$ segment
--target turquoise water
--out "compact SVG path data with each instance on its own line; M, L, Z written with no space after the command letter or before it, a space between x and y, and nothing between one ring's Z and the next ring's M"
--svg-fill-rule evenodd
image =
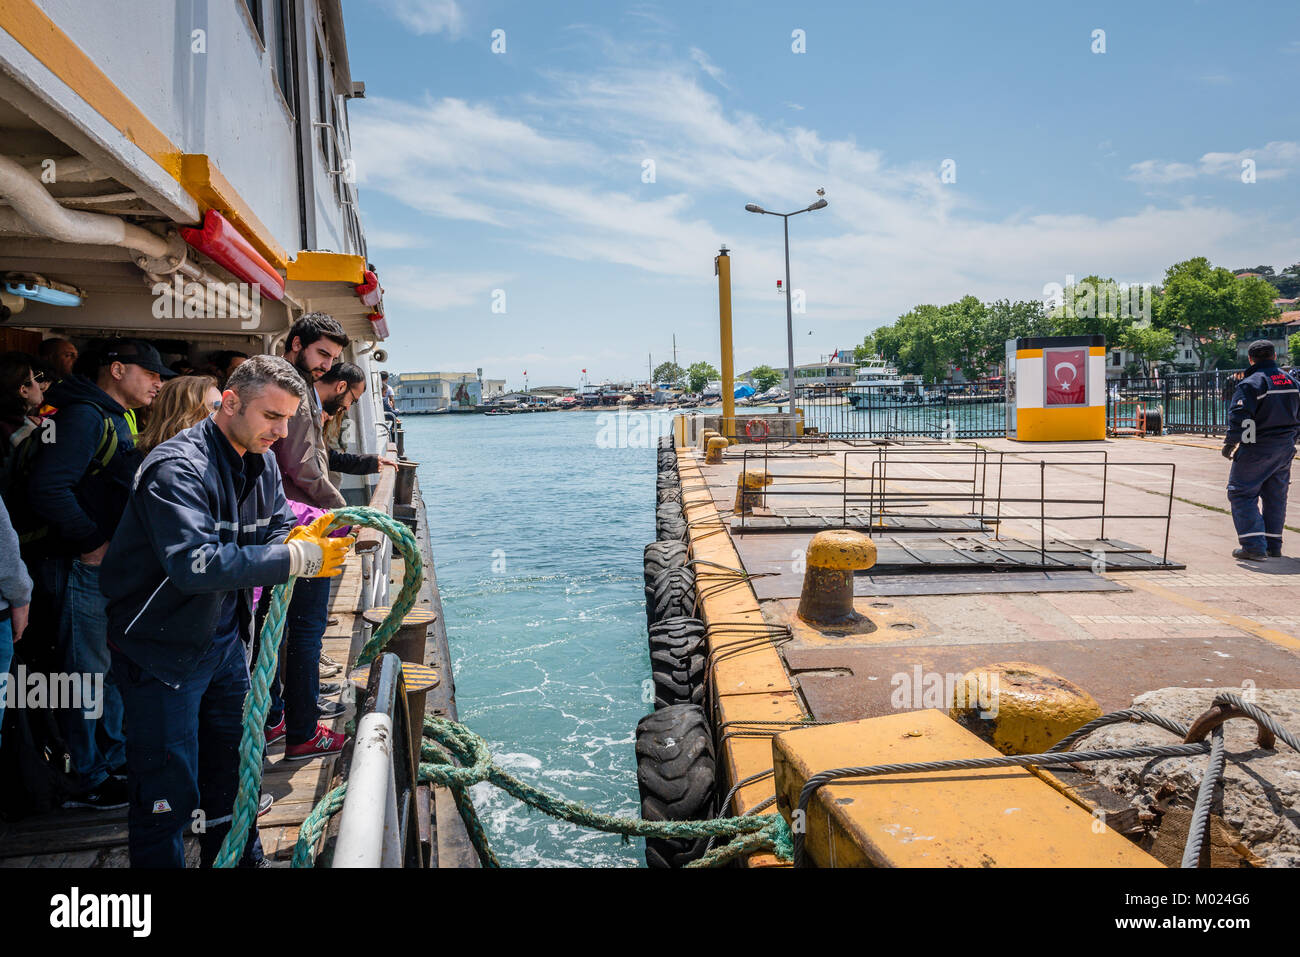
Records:
M406 416L403 421L407 456L417 461L454 666L460 719L484 737L501 763L525 781L609 813L633 816L639 813L634 747L635 723L652 708L642 695L649 674L642 578L642 549L653 540L656 458L647 415L622 421L594 412L568 411L485 418L481 415ZM642 866L642 844L552 821L484 783L473 790L474 800L502 863L515 866Z

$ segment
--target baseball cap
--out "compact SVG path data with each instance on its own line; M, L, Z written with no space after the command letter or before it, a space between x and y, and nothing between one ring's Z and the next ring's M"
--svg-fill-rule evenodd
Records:
M110 343L103 353L104 360L138 365L150 371L158 374L165 379L178 375L164 364L158 351L154 346L144 340L132 339L122 339Z

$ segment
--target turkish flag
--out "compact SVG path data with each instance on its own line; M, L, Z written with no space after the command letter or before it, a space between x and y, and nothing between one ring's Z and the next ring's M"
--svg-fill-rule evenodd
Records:
M1049 349L1044 352L1046 394L1045 392L1045 406L1085 405L1086 401L1086 387L1088 350L1084 348L1067 349Z

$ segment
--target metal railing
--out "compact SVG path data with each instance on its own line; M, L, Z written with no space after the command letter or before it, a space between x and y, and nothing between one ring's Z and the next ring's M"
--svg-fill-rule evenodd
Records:
M347 782L347 791L338 820L338 831L333 850L332 868L423 867L417 804L417 780L418 756L412 753L411 721L401 659L395 654L385 653L371 665L365 696L360 705L356 736L345 748L341 761L341 778Z
M1176 467L1174 463L1134 462L1111 463L1106 449L1027 450L989 450L972 443L932 443L845 450L840 472L767 472L773 483L758 493L761 506L782 513L770 500L831 500L822 508L827 518L837 512L842 527L849 527L850 511L866 506L868 519L862 529L872 535L887 535L901 527L924 532L923 521L941 518L973 520L994 530L999 539L1003 522L1013 519L1037 524L1040 558L1046 566L1047 523L1085 521L1098 523L1098 541L1107 539L1107 522L1138 520L1163 521L1162 563L1167 563ZM1112 467L1170 470L1165 510L1137 513L1107 511ZM1038 468L1036 491L1014 494L1006 488L1008 469ZM1095 493L1069 494L1051 491L1078 477L1081 470L1097 479ZM743 470L773 461L762 449L745 449L741 455ZM850 470L850 457L869 458L865 474ZM742 510L738 515L738 531L743 535L751 519ZM1027 506L1026 514L1016 514L1018 506ZM1077 506L1093 506L1078 514Z
M805 432L813 429L832 438L889 438L901 436L917 436L945 440L1002 436L1006 435L1005 384L1001 378L924 385L912 381L897 385L800 386L796 388L795 406L804 410Z
M1138 401L1162 409L1162 430L1173 433L1215 435L1227 431L1227 409L1241 373L1229 369L1204 372L1178 373L1162 376L1125 376L1107 381L1108 422L1112 417L1112 409L1117 403Z

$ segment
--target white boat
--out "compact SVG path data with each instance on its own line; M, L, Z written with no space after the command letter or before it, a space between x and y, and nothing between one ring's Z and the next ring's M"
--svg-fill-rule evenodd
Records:
M849 401L855 409L889 407L904 405L923 404L932 400L917 380L904 378L882 358L872 357L859 366L855 379L848 391Z

